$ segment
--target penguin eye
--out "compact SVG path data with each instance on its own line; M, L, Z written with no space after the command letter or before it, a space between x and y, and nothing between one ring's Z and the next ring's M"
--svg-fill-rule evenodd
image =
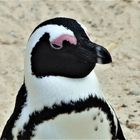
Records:
M63 46L61 46L63 45L59 46L55 44L52 44L51 42L50 46L54 49L59 50L63 48Z

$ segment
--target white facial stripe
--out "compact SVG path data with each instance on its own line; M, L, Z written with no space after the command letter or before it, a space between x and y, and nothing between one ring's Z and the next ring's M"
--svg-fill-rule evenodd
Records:
M73 32L70 30L61 25L62 26L56 25L47 25L47 31L50 35L50 42L51 42L55 39L64 34L65 34L69 35L74 36Z
M55 39L64 34L71 35L69 36L74 36L73 32L70 30L61 25L61 26L53 24L54 25L47 25L39 28L33 33L29 39L28 43L28 47L33 48L39 40L45 33L49 33L50 37L50 42L51 42Z

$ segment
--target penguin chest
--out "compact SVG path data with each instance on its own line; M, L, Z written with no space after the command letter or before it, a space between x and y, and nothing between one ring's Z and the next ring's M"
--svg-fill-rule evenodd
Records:
M94 108L87 111L80 112L78 113L74 112L70 114L65 114L59 115L55 118L51 120L47 121L45 121L35 127L34 136L31 138L34 139L76 139L92 139L90 138L99 139L111 139L112 137L111 133L110 132L110 122L107 118L107 116L105 113L98 109L96 109Z

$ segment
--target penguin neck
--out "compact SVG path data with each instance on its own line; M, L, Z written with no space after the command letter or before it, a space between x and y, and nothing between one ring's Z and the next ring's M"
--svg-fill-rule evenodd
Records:
M76 79L63 77L59 76L47 76L42 78L38 78L32 75L30 75L26 73L25 78L25 83L27 90L27 96L29 104L33 106L35 108L32 110L39 110L43 109L44 106L50 107L50 108L55 104L61 104L61 102L68 103L71 101L77 101L81 99L83 100L87 98L92 95L93 96L95 96L99 98L104 98L104 97L100 88L99 85L98 81L94 72L93 70L89 75L83 78Z

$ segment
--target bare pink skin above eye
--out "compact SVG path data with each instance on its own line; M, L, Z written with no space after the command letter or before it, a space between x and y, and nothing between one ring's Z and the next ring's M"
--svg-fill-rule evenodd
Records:
M52 44L54 44L58 46L63 47L62 44L64 40L68 41L72 44L76 45L77 44L77 40L74 36L66 34L64 34L60 36L52 41Z

